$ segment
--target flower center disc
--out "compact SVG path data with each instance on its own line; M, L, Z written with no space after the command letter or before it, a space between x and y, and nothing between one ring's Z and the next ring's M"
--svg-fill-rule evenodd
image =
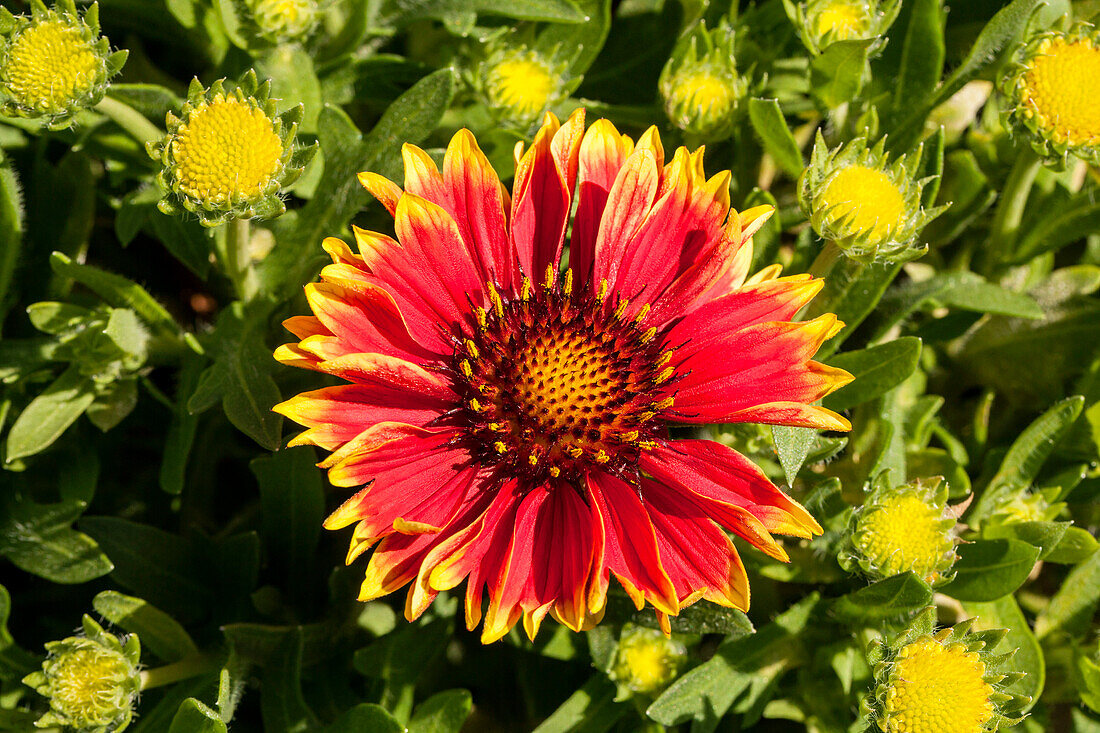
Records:
M561 476L577 478L591 464L614 472L636 463L637 453L657 434L650 421L657 411L671 406L671 398L661 399L657 388L671 377L672 369L663 367L672 355L654 344L655 329L642 330L635 320L624 319L626 300L611 308L599 298L570 296L557 287L532 294L525 283L524 296L510 301L502 299L490 285L492 308L475 310L476 327L455 353L456 385L464 400L463 419L471 449L485 461L505 467L505 473L538 482Z
M930 638L921 638L903 648L891 673L886 703L887 713L886 728L889 733L981 733L994 714L990 699L993 689L983 678L985 668L978 655L959 646L945 646Z
M833 178L823 192L824 205L833 207L828 216L829 223L833 223L850 217L848 227L862 235L869 235L877 239L885 238L904 215L906 206L904 198L895 183L882 171L854 164L842 170Z
M204 202L219 203L241 199L249 200L263 195L267 186L276 175L283 150L282 143L274 131L272 122L263 111L232 97L217 98L199 108L180 129L175 146L175 157L178 162L180 187L187 195Z

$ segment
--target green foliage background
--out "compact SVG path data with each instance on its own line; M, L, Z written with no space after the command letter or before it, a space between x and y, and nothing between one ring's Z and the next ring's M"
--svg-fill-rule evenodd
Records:
M1052 27L1063 15L1088 20L1100 10L1097 2L955 2L906 0L881 44L844 40L812 55L779 0L737 4L682 0L330 0L319 30L302 44L264 42L250 33L246 6L233 0L99 0L102 30L130 59L107 93L140 117L84 110L71 129L50 132L34 121L0 118L0 440L0 730L29 730L45 703L19 681L42 663L43 643L70 635L85 612L140 637L148 670L182 663L181 679L143 692L133 731L408 731L860 730L873 679L867 656L872 643L933 603L945 624L976 615L982 628L1007 627L1013 669L1027 674L1012 689L1034 699L1020 731L1100 731L1100 653L1094 618L1100 595L1100 555L1093 535L1100 520L1100 211L1097 170L1071 161L1064 171L1043 167L1022 194L1011 181L1028 143L1004 129L998 95L958 124L944 105L970 81L1000 79L1028 28ZM348 235L350 222L385 232L388 218L354 179L364 169L401 180L400 144L413 141L438 157L453 131L469 126L502 176L510 175L512 146L533 131L499 123L470 80L488 42L519 42L569 57L560 118L579 105L635 136L656 123L667 148L697 142L668 124L657 90L661 69L701 21L712 29L725 16L736 30L737 67L749 84L730 134L707 147L708 172L731 168L734 207L773 204L779 212L757 236L754 270L778 262L790 273L810 269L822 247L797 204L797 182L819 128L832 146L868 131L896 155L921 148L925 206L951 205L920 234L929 252L911 264L837 262L810 314L833 311L848 325L818 356L858 377L824 402L852 419L851 435L719 426L704 432L747 453L810 508L827 532L812 542L788 542L789 566L742 546L754 600L749 616L700 603L672 622L690 650L688 669L662 694L621 698L609 674L621 625L656 626L651 612L635 613L625 595L612 595L603 625L577 635L549 623L533 645L517 632L487 648L465 630L454 598L442 598L414 625L401 619L402 598L356 603L361 567L343 568L344 534L321 532L321 519L344 498L323 479L312 448L285 449L284 422L269 407L318 383L317 376L279 367L269 354L288 337L278 323L307 309L301 291L323 264L322 237ZM280 111L303 104L299 143L319 142L319 153L286 195L287 214L252 226L269 249L254 263L257 292L242 300L212 258L227 233L158 212L157 165L144 151L150 128L178 109L191 80L239 79L249 68L271 83ZM837 564L852 509L882 470L897 481L943 475L954 503L972 494L955 579L936 590L911 573L870 584ZM1054 517L1008 524L983 521L1026 490L1061 506ZM1010 201L1020 195L1023 217L993 238L989 230Z

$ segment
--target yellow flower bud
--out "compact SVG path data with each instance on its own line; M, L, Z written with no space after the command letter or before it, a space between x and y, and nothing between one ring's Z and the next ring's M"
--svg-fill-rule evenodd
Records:
M126 52L109 53L109 40L99 36L98 6L92 4L82 18L72 0L62 0L55 9L47 9L40 0L34 0L30 16L14 16L0 8L0 32L5 36L0 51L0 114L32 118L43 118L51 128L67 127L76 112L92 107L103 98L109 77L118 72L126 59Z
M627 625L622 631L615 661L611 671L611 677L620 684L620 697L634 693L652 696L663 689L676 678L687 659L686 647L680 642L667 637L659 630Z
M492 52L479 68L479 84L486 104L500 119L524 127L531 124L545 111L564 96L565 66L527 47L512 49L501 48Z
M709 32L702 23L689 38L687 42L676 49L663 70L659 82L659 90L664 101L665 110L671 122L681 129L705 141L724 139L732 132L736 113L747 89L747 82L738 75L735 62L733 30L724 22Z
M80 733L113 733L124 730L129 724L141 684L138 670L140 646L136 635L120 638L106 632L86 614L83 621L85 635L48 643L49 656L43 664L42 671L30 674L22 681L49 700L50 710L35 723L39 727L63 726Z

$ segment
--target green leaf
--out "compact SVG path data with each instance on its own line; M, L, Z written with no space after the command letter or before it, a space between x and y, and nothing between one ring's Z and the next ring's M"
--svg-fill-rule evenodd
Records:
M886 393L907 379L916 368L921 352L921 339L914 337L904 337L862 350L833 356L827 361L830 365L847 370L855 377L854 381L824 399L823 406L838 411L847 409L871 400Z
M278 576L287 578L287 588L305 589L310 581L311 565L319 538L324 512L324 494L321 476L315 465L316 458L311 448L303 446L284 450L252 460L250 467L258 481L260 489L263 537L272 566Z
M10 292L23 240L24 224L22 193L18 178L1 150L0 153L0 323L1 325L14 298Z
M211 569L199 554L193 543L178 536L153 527L114 517L84 517L80 527L96 540L114 565L113 579L120 585L142 595L145 599L186 622L201 616L206 608L213 603L213 592L210 587Z
M166 662L173 662L198 653L198 649L185 629L170 616L143 600L114 591L104 591L94 597L93 606L99 614L112 623L138 635L143 646Z
M172 721L169 733L227 733L227 726L214 711L195 698L188 698L179 708Z
M897 74L893 102L894 110L906 111L915 101L924 99L934 91L941 78L945 56L944 31L945 12L941 0L917 0L904 4L902 12L909 16L902 45L900 64Z
M932 598L932 589L925 581L910 571L880 581L836 599L830 607L831 612L842 620L870 625L921 609L929 604Z
M400 718L406 718L412 707L414 686L416 681L443 650L452 633L451 619L438 618L429 622L405 625L399 630L378 639L367 646L356 651L353 657L355 669L366 676L383 681L381 704Z
M1028 21L1043 0L1015 0L1007 6L1000 10L982 30L966 57L943 82L935 93L911 100L912 110L895 132L891 146L893 150L903 151L909 148L921 133L924 122L930 111L948 99L985 69L999 61L1006 50L1013 48L1023 33Z
M946 276L952 279L948 282L947 287L936 296L944 305L968 311L1031 319L1041 319L1045 316L1042 307L1032 298L1026 294L1018 293L988 282L971 273L958 273L958 277Z
M753 633L753 627L747 616L741 611L712 604L699 603L682 610L680 614L669 618L672 630L677 633L719 633L732 637L746 636ZM627 622L648 628L661 628L657 618L648 608L639 612L624 591L610 590L607 596L605 616L609 623L621 624Z
M472 708L472 698L469 691L456 689L437 693L417 706L407 727L407 733L459 733Z
M265 729L293 733L316 730L318 723L315 716L306 704L302 695L300 678L302 657L302 634L297 629L285 635L274 656L265 667L261 687L261 709Z
M405 24L415 19L430 18L445 20L460 12L473 12L532 21L580 23L587 19L574 2L566 0L393 0L393 15L385 20L386 24Z
M1026 542L1013 539L984 539L960 545L957 550L959 558L954 567L956 578L938 590L943 593L964 602L990 602L1012 593L1026 581L1038 558L1041 549Z
M200 278L206 279L210 269L210 256L212 247L210 232L201 226L197 220L164 214L151 205L145 220L152 230L153 234L174 257Z
M1060 542L1045 558L1048 562L1067 564L1076 564L1088 558L1096 552L1100 545L1090 532L1080 527L1067 527L1065 534Z
M53 504L39 504L8 497L0 514L0 552L19 568L55 583L68 584L84 583L112 572L112 563L92 538L72 529L71 524L85 511L86 503L82 501L65 501Z
M834 42L810 61L810 74L811 92L821 105L827 108L837 107L853 100L861 91L867 71L868 52L875 39L861 39Z
M95 399L94 384L91 378L82 374L78 366L72 365L45 390L31 401L15 421L7 437L5 460L9 462L41 452L54 443L87 409Z
M1089 632L1091 620L1100 601L1100 553L1094 553L1085 561L1073 568L1051 599L1049 604L1039 613L1035 623L1035 632L1037 637L1042 639L1054 632L1062 632L1075 639L1081 639Z
M8 629L7 625L11 610L11 603L10 594L4 586L0 584L0 680L5 681L20 679L39 665L39 659L25 651L16 644Z
M982 537L989 539L1003 538L1021 540L1041 549L1037 560L1045 560L1049 555L1061 542L1070 526L1070 522L1028 521L983 528Z
M703 730L712 730L737 698L748 689L752 693L766 688L785 671L798 652L798 636L806 626L819 602L817 594L811 594L789 608L755 634L721 644L713 657L681 677L653 702L646 711L647 716L667 726L693 721L693 729L697 726Z
M997 649L1000 653L1017 649L1015 653L999 671L1004 673L1017 672L1023 673L1022 678L1008 686L1006 692L1030 697L1031 701L1021 712L1026 712L1039 698L1044 688L1046 667L1042 650L1013 596L1008 595L989 603L965 602L964 607L967 613L976 617L975 630L982 630L1003 628L1009 631Z
M299 130L304 133L312 134L317 132L317 125L323 102L320 83L315 72L312 57L299 45L281 44L256 61L256 70L260 78L268 77L272 81L271 97L279 100L278 112L283 112L300 103L303 105L303 115Z
M842 331L824 344L815 357L819 360L825 360L836 351L839 347L876 307L888 287L903 267L900 263L889 263L864 265L844 257L831 271L821 292L808 307L805 320L827 313L833 313L845 326Z
M766 152L770 154L780 168L789 175L796 178L801 174L804 164L801 151L791 132L777 100L753 98L748 103L750 121Z
M1058 250L1067 245L1080 240L1100 230L1100 203L1091 203L1088 197L1083 197L1064 209L1051 215L1038 216L1034 218L1034 226L1027 230L1017 245L1016 251L1009 264L1024 264L1042 254Z
M455 73L449 69L441 69L423 78L391 104L368 135L363 136L343 111L327 104L319 117L318 134L321 148L325 151L325 164L318 190L326 193L322 196L316 196L293 217L282 217L276 227L276 238L280 244L257 267L262 287L267 292L288 297L317 271L312 256L319 253L317 243L327 236L344 230L349 220L365 206L368 196L356 178L359 172L370 171L401 179L401 145L406 142L414 144L423 140L434 131L451 103L455 90Z
M811 428L790 427L775 425L772 429L773 439L780 463L783 469L788 486L793 486L796 477L817 437L817 432Z
M168 427L158 479L160 487L168 494L179 495L183 490L188 460L198 426L198 417L190 413L187 407L187 401L195 389L205 361L196 355L192 354L187 357L178 373L176 400Z
M556 53L555 47L575 50L569 73L574 76L580 76L587 72L604 46L611 24L611 0L579 0L577 7L587 18L583 23L568 22L549 25L539 33L536 44L537 49L549 55Z
M355 706L344 713L332 724L324 729L324 733L364 733L368 731L372 733L403 733L406 729L384 708L375 704L362 703Z
M70 278L86 286L116 308L131 308L151 330L154 337L173 341L183 340L193 344L193 338L189 339L169 313L142 287L126 278L89 265L76 263L63 253L55 251L50 258L51 268L60 276Z
M610 681L604 673L597 673L567 699L547 718L535 729L534 733L601 733L611 728L630 708L626 705L615 701L617 689L615 684Z
M979 498L970 516L973 520L981 520L994 511L1002 499L1026 488L1034 481L1039 471L1059 441L1070 429L1082 410L1085 399L1081 396L1075 396L1057 403L1027 427L1011 445L997 472Z

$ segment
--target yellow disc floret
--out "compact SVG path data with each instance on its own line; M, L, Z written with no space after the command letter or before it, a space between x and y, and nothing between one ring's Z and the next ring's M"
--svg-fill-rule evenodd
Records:
M905 197L891 177L881 170L859 165L854 165L838 171L821 194L821 202L827 211L826 220L830 226L838 223L853 234L880 240L886 239L906 216L907 209Z
M910 570L931 582L936 579L947 555L952 552L954 545L951 535L942 528L942 508L928 505L918 494L901 494L893 497L867 511L860 519L854 542L858 551L886 577Z
M899 652L888 679L885 700L884 730L888 733L981 733L994 716L995 709L992 701L993 687L983 678L986 670L978 652L968 651L964 643L944 644L934 636L924 636L904 646Z
M1097 94L1097 81L1100 77L1100 49L1088 38L1047 37L1037 45L1037 52L1029 62L1018 84L1018 101L1023 107L1022 114L1033 120L1055 143L1066 143L1071 146L1094 145L1100 143L1100 98Z
M9 92L20 105L38 110L45 114L56 114L66 110L89 93L102 73L102 61L96 53L94 47L77 28L61 18L29 27L14 40L9 48L7 61L0 73Z
M195 110L180 127L172 149L177 165L176 173L181 191L189 197L213 204L254 199L264 195L269 185L277 174L284 149L271 120L263 111L234 97L219 96Z
M500 111L505 111L512 120L532 120L548 106L560 82L549 65L532 54L511 54L501 58L487 69L485 85L490 106Z

